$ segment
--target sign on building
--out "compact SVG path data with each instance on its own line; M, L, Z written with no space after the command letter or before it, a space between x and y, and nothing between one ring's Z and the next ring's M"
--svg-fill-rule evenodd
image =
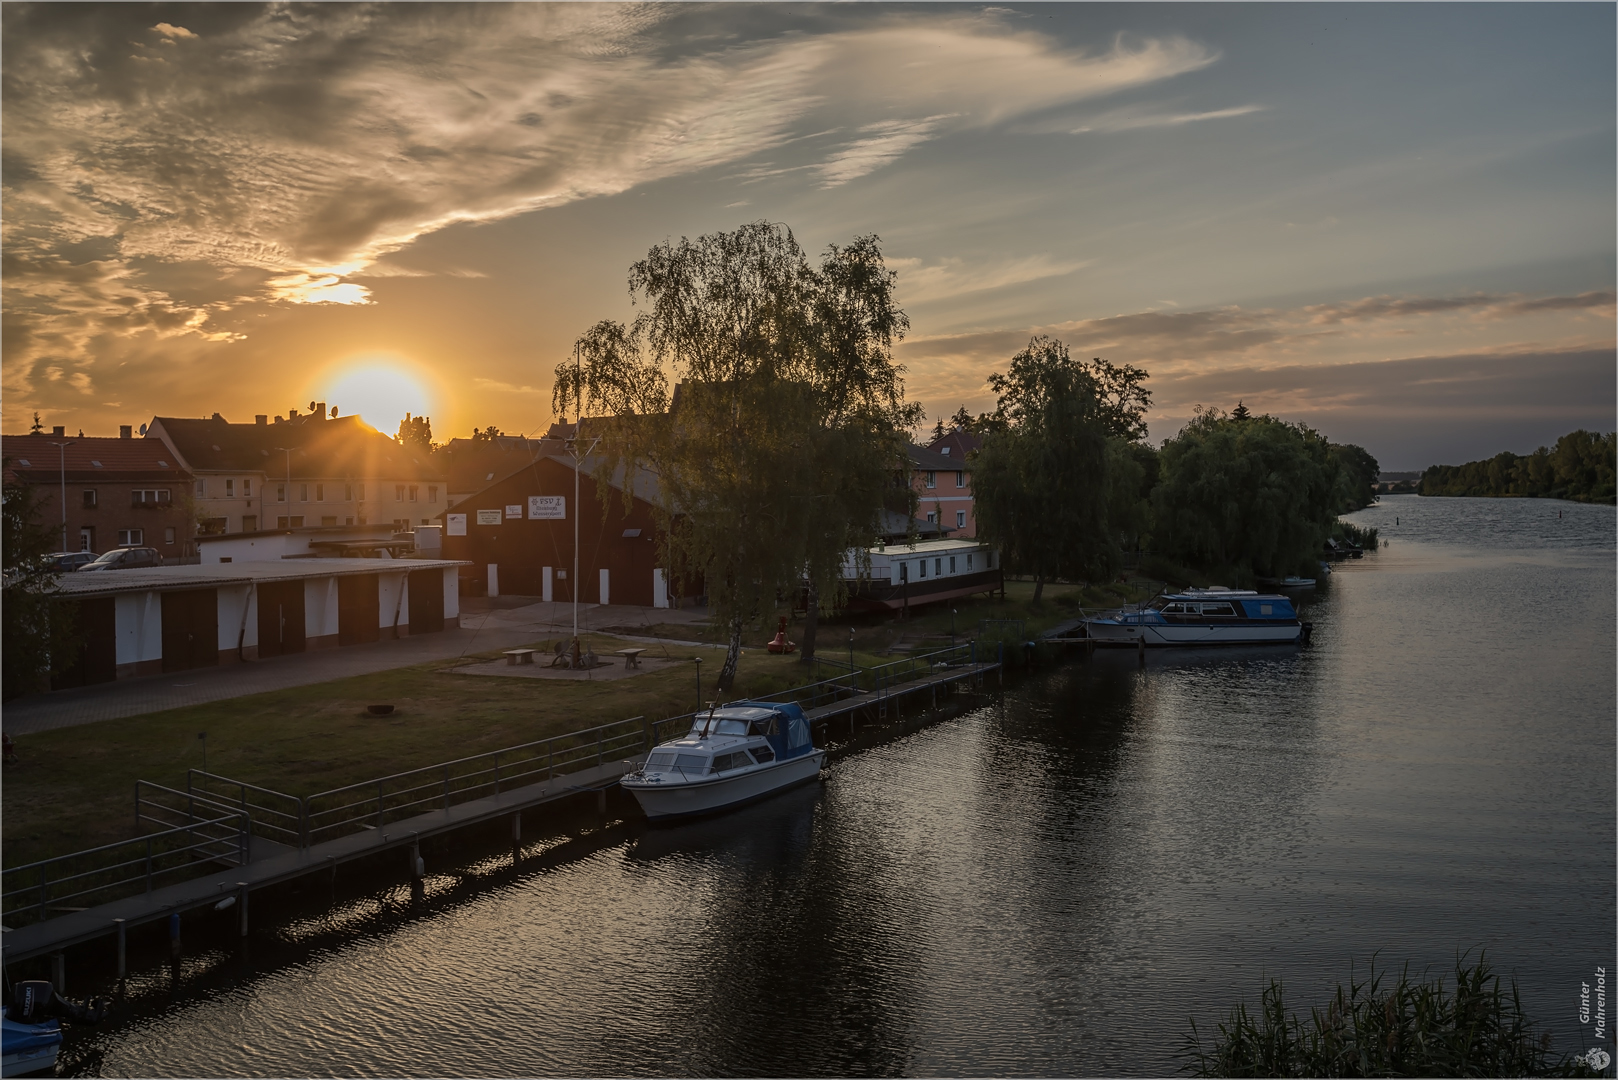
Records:
M509 504L505 506L505 518L510 519L522 519L522 508L520 504Z
M479 509L477 512L477 524L481 526L486 525L497 525L501 524L502 518L502 512L497 509Z
M565 509L565 497L559 496L528 496L528 517L532 520L564 520L566 516Z
M446 515L446 536L467 536L467 515L463 513L451 513Z

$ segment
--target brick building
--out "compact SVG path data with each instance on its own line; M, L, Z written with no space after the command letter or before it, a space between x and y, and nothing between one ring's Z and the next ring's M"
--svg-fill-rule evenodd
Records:
M62 531L58 550L104 552L118 547L147 546L170 558L193 554L194 519L189 495L193 478L173 452L159 441L133 438L130 426L123 426L119 438L86 436L66 437L61 426L49 433L1 436L7 479L25 483L39 492L39 523Z

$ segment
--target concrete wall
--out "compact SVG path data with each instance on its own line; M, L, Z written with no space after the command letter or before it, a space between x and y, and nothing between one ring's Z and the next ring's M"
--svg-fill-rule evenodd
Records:
M161 593L154 590L116 595L115 600L116 670L118 678L160 673L162 668L162 614Z
M446 628L459 627L459 612L458 603L459 597L458 574L458 568L452 567L446 567L443 572L444 599L443 603Z
M252 584L245 584L238 586L221 586L217 588L218 622L218 647L221 663L234 663L239 659L252 660L257 658L257 590ZM242 651L238 658L238 640L243 631L244 609L246 618L245 635L241 637Z
M339 621L338 594L336 577L306 579L304 583L305 591L305 624L306 650L338 646Z
M384 640L388 639L392 628L397 625L402 635L408 632L410 617L408 596L408 571L402 573L379 573L378 604L378 625Z

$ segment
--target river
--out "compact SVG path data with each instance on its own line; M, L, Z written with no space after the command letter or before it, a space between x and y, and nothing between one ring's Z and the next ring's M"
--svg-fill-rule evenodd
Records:
M67 1049L67 1068L106 1075L1161 1075L1176 1072L1190 1016L1205 1028L1279 976L1295 1008L1321 1002L1353 964L1448 971L1459 953L1480 950L1521 986L1525 1006L1569 1052L1596 1045L1577 1014L1580 984L1615 966L1615 529L1613 508L1534 500L1392 498L1351 518L1380 528L1388 546L1339 569L1308 605L1313 647L1183 654L1098 653L1021 678L956 715L837 755L821 783L725 817L669 828L622 825L571 857L546 860L415 915L388 916L396 890L344 903L353 932L306 926L322 945L238 970L224 961L195 988L161 998L164 972L138 973L130 985L141 1008Z

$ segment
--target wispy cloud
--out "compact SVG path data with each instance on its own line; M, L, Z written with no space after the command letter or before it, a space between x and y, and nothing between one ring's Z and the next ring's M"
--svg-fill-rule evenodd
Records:
M1092 260L1059 260L1046 253L1018 259L974 262L953 256L927 265L920 259L894 258L888 262L899 274L899 295L905 304L918 304L1065 275L1089 265Z
M919 119L883 121L866 125L860 129L862 137L846 145L817 167L827 187L836 186L865 175L893 161L915 146L931 138L947 116L936 116Z
M1115 132L1141 129L1178 127L1206 121L1238 117L1264 111L1266 106L1252 104L1214 110L1195 112L1174 112L1154 111L1150 106L1133 106L1106 112L1079 120L1068 118L1051 118L1041 121L1016 125L1014 131L1023 134L1077 134Z

